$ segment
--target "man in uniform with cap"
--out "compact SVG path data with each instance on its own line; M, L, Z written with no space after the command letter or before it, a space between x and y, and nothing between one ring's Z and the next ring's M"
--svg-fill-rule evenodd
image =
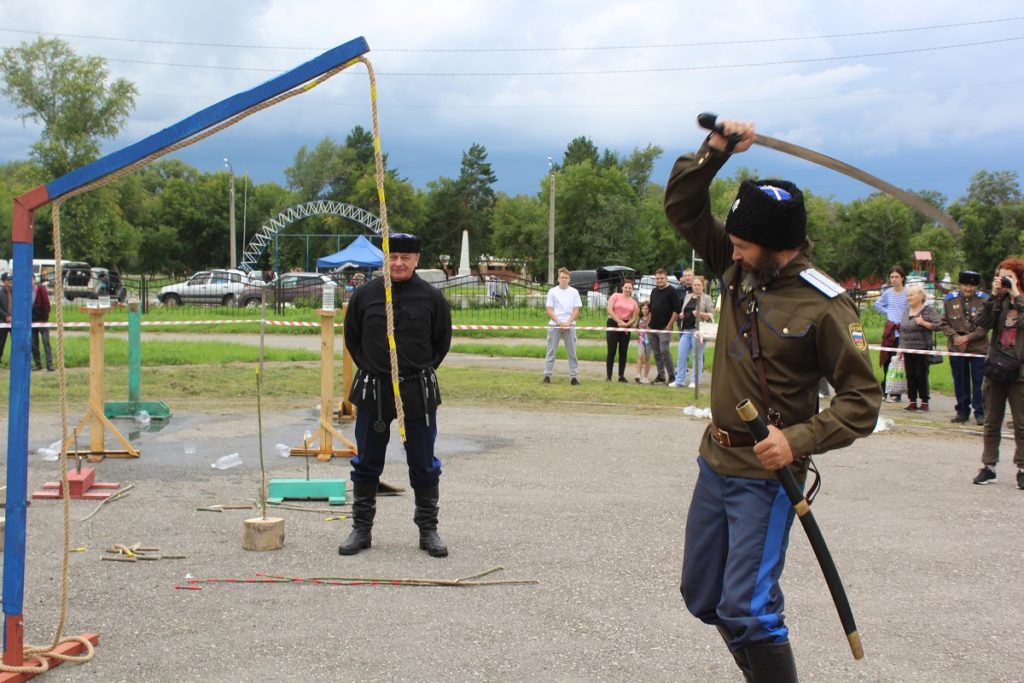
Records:
M415 274L422 244L416 235L397 233L390 236L387 266L391 277L395 345L397 350L400 394L402 400L406 433L405 451L411 485L415 494L415 522L419 529L419 547L435 557L448 556L447 548L437 533L440 463L433 452L437 433L436 411L441 399L435 371L449 351L451 340L451 317L449 305L442 292ZM355 432L358 454L351 460L353 489L353 531L338 550L341 555L352 555L371 547L371 531L376 510L376 497L390 435L390 426L396 415L386 322L384 278L377 278L357 289L350 299L344 319L344 337L346 348L358 369L348 398L357 406Z
M699 444L699 472L687 519L681 589L686 606L696 617L718 629L747 681L796 681L796 669L783 616L784 600L779 584L794 512L773 471L787 466L802 483L811 455L846 446L874 430L882 397L870 363L866 340L854 303L838 284L814 268L807 254L806 215L802 194L794 184L782 180L743 181L724 225L712 215L709 186L730 155L748 150L755 138L753 124L725 120L724 134L712 133L697 152L677 159L666 188L666 215L719 279L722 301L710 396L713 420ZM769 423L769 436L756 445L734 407L749 398ZM835 397L819 414L817 390L822 376L835 388Z
M989 345L986 329L977 324L978 317L983 310L987 295L978 291L981 280L979 273L965 270L959 273L959 291L947 296L944 303L944 314L941 321L941 330L948 338L948 351L959 353L980 354L980 357L949 356L956 400L956 415L950 420L955 423L968 422L973 407L976 423L984 426L984 406L982 392L982 368Z

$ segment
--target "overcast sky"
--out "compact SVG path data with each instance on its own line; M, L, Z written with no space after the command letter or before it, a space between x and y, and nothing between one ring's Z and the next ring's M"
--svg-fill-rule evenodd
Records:
M566 1L287 1L167 2L51 0L45 3L4 2L0 10L0 46L13 46L42 34L66 39L77 53L104 56L114 77L129 78L139 89L136 108L119 139L105 144L106 153L145 137L217 101L247 89L355 37L365 36L378 80L382 143L392 166L419 187L440 176L457 177L462 152L475 142L485 145L498 178L497 189L512 194L537 192L548 169L548 156L559 160L568 142L579 134L623 154L652 143L665 149L653 179L663 184L674 157L697 147L703 137L694 116L704 110L755 122L761 132L824 152L911 190L939 190L951 201L963 195L975 171L1024 170L1024 10L1019 1L991 0L979 4L948 0L778 0L774 2ZM366 70L359 64L317 88L178 153L202 171L217 171L228 156L237 174L248 172L255 180L284 182L283 173L302 144L312 146L325 137L341 142L354 125L371 126ZM766 149L753 150L726 168L751 167L760 175L787 177L819 194L847 201L872 191L853 180ZM23 159L40 129L22 123L7 100L0 100L0 161Z

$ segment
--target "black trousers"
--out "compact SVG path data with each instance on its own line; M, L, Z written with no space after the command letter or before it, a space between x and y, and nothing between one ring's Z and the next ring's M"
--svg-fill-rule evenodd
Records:
M607 331L606 336L607 349L606 364L607 378L611 380L616 351L619 357L618 368L618 377L624 377L625 368L628 356L628 351L631 338L631 332L619 332ZM606 327L615 327L618 323L610 318L606 322Z
M405 450L411 488L415 490L438 488L442 463L435 457L434 448L437 433L436 412L431 412L429 425L424 417L405 419L406 435ZM372 427L378 419L374 411L360 408L357 412L354 431L358 453L351 461L351 478L354 484L377 484L384 468L386 451L391 435L391 420L384 420L384 430L379 432Z
M921 401L927 403L930 397L929 382L929 366L927 354L909 353L903 354L907 381L907 387L908 401Z

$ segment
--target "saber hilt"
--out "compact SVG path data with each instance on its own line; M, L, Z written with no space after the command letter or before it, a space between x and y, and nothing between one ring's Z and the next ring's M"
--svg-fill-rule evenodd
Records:
M773 472L785 491L802 525L821 568L834 602L855 661L863 658L864 652L848 598L833 559L808 503L792 473L786 466ZM749 399L745 399L736 406L737 412L748 428L756 442L761 441L769 436L769 430L763 418Z
M697 120L699 126L713 132L717 132L727 138L726 153L731 153L734 149L736 144L742 139L742 135L734 133L727 136L724 131L724 126L717 121L717 115L713 113L705 112L698 115Z

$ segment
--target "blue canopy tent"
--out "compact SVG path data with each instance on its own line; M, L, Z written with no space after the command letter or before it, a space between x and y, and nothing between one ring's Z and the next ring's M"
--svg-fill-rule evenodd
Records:
M344 265L361 268L374 268L383 266L383 253L381 249L372 244L370 240L364 236L360 235L345 248L335 254L317 259L317 268L337 268Z

